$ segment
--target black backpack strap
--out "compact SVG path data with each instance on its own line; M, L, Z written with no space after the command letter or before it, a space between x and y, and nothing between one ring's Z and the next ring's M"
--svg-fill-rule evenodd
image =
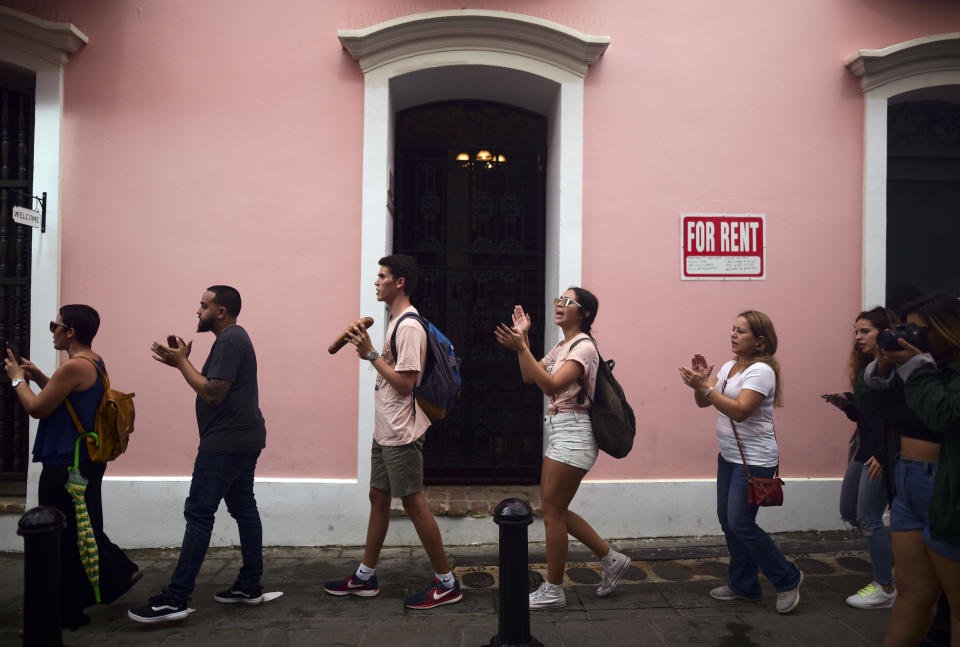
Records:
M590 402L592 408L592 399L587 392L587 388L582 376L577 379L581 389L577 399L578 404L582 404L585 396ZM571 345L570 352L579 344L588 339L594 346L598 353L598 361L603 361L599 354L599 350L595 341L589 334L587 338L580 338Z
M390 344L391 351L395 365L398 360L396 342L396 336L400 323L407 318L416 318L424 328L425 332L429 333L427 322L419 314L410 312L403 315L399 318L395 326L391 335Z

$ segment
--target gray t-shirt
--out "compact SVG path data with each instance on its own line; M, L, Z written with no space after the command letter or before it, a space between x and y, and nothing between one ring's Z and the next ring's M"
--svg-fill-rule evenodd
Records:
M222 331L214 343L201 372L207 379L220 379L229 381L232 385L225 399L218 407L211 406L198 396L196 400L196 413L199 429L201 450L228 454L257 452L265 447L265 424L258 403L257 364L254 348L246 331L240 325L231 325Z

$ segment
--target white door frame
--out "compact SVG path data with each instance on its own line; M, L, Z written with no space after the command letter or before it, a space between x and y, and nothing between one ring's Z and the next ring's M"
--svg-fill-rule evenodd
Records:
M393 120L398 107L392 99L392 86L408 75L455 66L469 74L471 68L500 68L517 71L548 81L555 91L548 111L548 153L546 190L545 301L571 286L580 284L582 262L583 106L583 80L590 65L596 62L609 45L609 37L586 35L556 23L509 12L464 10L432 12L407 16L361 30L340 30L341 45L357 59L364 73L364 119L361 226L360 312L380 313L371 335L382 340L385 330L383 311L372 288L380 258L392 252L392 218L386 206L393 161ZM369 448L372 440L374 373L360 370L359 387L358 480L362 483L369 481ZM494 83L481 87L473 86L474 97L450 96L434 93L429 99L483 98L498 99L499 90ZM543 329L555 333L547 316Z
M887 119L889 102L892 97L923 88L948 85L960 85L960 33L949 33L915 39L878 50L861 50L846 61L846 65L860 80L864 95L863 245L862 258L862 305L864 309L885 304L886 294Z
M63 69L71 56L88 42L87 36L70 23L51 22L8 8L0 7L0 61L33 71L36 79L33 165L33 191L36 196L46 191L46 233L35 230L32 240L30 312L31 316L29 357L45 373L50 374L57 368L57 353L51 345L47 323L55 314L59 305L61 225L60 212L61 138L63 103ZM28 468L27 509L37 504L38 465L31 462ZM37 428L37 421L30 418L29 444L32 448Z

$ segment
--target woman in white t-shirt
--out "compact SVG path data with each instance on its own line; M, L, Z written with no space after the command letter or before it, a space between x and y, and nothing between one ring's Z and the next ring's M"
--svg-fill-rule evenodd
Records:
M568 549L568 533L583 543L600 558L603 572L602 582L595 592L601 597L611 594L632 561L628 557L612 549L586 521L568 508L582 480L597 459L598 449L591 425L590 406L594 393L600 356L589 331L599 308L595 295L582 288L571 288L554 301L555 323L562 329L563 339L539 363L531 354L529 340L530 318L519 305L514 308L512 328L501 323L495 331L497 342L516 352L524 382L537 384L549 399L544 428L544 455L541 477L541 499L545 528L548 572L546 580L529 597L529 608L534 609L561 608L566 604L562 584Z
M716 431L720 447L717 482L717 512L730 554L729 583L711 590L710 596L719 600L742 599L756 602L763 596L757 575L761 569L777 590L777 612L790 613L799 603L799 590L803 577L796 565L786 559L771 539L755 522L759 506L748 504L747 475L734 433L735 424L751 476L771 478L778 472L779 455L773 424L773 408L782 404L779 365L774 356L777 349L777 338L771 319L761 312L748 311L740 314L733 323L730 342L734 358L723 365L715 379L709 380L713 367L699 354L695 355L690 368L680 367L683 381L694 390L695 400L699 408L714 406L718 411Z

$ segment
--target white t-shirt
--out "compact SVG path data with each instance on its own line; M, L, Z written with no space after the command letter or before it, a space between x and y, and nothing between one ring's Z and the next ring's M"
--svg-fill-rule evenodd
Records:
M715 388L725 396L737 399L742 389L748 389L766 396L761 404L746 420L735 424L748 464L763 467L772 467L777 465L779 461L778 449L773 426L773 404L776 387L776 376L770 365L758 361L728 379L729 373L736 361L731 360L724 364L718 374L718 380ZM716 430L722 457L729 462L743 464L729 417L718 411Z

